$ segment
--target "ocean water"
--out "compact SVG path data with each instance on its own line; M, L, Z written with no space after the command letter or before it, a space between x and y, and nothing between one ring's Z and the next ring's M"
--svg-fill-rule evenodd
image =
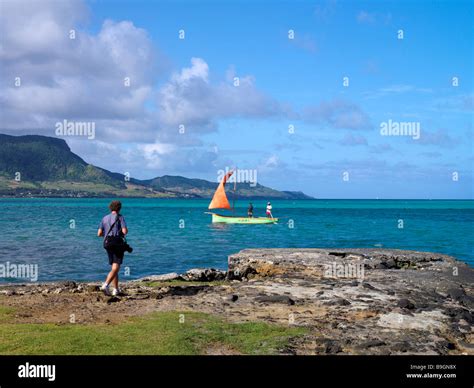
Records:
M275 225L236 225L212 224L207 211L208 200L142 199L124 199L122 211L129 226L128 242L134 247L134 252L125 258L124 265L129 271L127 279L170 272L183 272L191 268L204 267L226 268L228 255L246 248L284 247L293 248L328 247L338 248L359 247L380 247L432 251L452 255L474 267L474 201L428 200L322 200L272 201L274 217L281 217L280 223ZM15 263L38 264L39 281L71 279L71 280L102 280L109 268L101 238L96 237L99 221L108 211L109 199L0 199L0 264ZM264 215L265 201L253 201L256 215ZM247 200L237 203L236 214L246 215ZM0 278L0 282L21 281L10 278ZM403 220L403 228L399 228L399 220Z

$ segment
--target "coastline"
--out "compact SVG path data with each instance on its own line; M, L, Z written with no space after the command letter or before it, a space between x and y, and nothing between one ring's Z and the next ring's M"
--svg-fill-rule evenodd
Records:
M276 353L289 354L474 354L473 337L474 326L473 299L474 269L450 256L435 253L387 249L248 249L229 256L227 272L210 269L194 269L182 274L153 275L123 283L125 295L118 298L107 297L98 291L98 283L78 283L69 281L34 284L13 284L0 286L0 306L15 309L13 321L16 325L28 323L50 323L69 326L70 313L74 313L76 325L119 324L127 317L143 317L153 313L200 313L212 315L232 324L260 323L304 330L304 334L290 336L286 344ZM225 347L219 354L235 354L236 350Z

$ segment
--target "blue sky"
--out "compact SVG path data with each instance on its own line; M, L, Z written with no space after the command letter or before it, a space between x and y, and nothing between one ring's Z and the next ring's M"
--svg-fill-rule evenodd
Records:
M37 133L54 136L54 122L62 119L95 121L98 135L93 141L76 137L66 138L72 149L91 163L143 179L170 173L215 180L219 169L235 166L258 171L258 182L278 189L299 190L319 198L474 198L473 107L473 3L465 1L298 1L294 2L214 1L72 1L60 6L55 1L35 11L41 18L24 15L9 0L4 15L12 20L23 18L24 31L13 41L4 41L2 53L6 69L1 81L6 90L0 96L6 103L4 126L7 133ZM421 128L419 140L409 136L381 136L380 124L387 121L416 124ZM17 72L32 83L19 91L8 86ZM132 78L132 85L126 89L116 87L126 75ZM62 36L73 27L79 36L73 41ZM39 99L25 110L24 99ZM180 123L187 129L183 135L176 132ZM343 86L343 77L349 77L349 86ZM234 87L234 77L239 77L240 85ZM294 30L294 39L289 39L288 30ZM182 28L186 39L177 38ZM294 126L294 133L288 133L289 124ZM458 86L453 85L453 77L458 77ZM403 30L403 39L398 39L399 30Z

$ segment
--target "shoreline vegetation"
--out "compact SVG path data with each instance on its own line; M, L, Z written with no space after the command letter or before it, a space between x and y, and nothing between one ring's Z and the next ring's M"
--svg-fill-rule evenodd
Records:
M24 198L28 199L43 198L67 198L76 199L80 198L101 199L117 198L128 199L189 199L211 199L211 197L205 196L194 195L190 193L164 193L154 192L147 194L140 192L136 193L115 191L116 192L96 192L69 190L63 190L55 188L48 189L42 188L36 189L6 189L0 190L0 198ZM252 200L295 200L316 200L317 198L310 197L303 194L299 199L297 194L293 197L288 197L276 198L272 196L236 196L235 199Z
M192 269L183 274L152 275L123 283L124 295L110 298L98 291L99 283L66 281L35 284L18 284L0 285L0 354L298 354L393 354L474 355L474 323L474 269L450 256L434 253L387 249L248 249L229 256L227 271L211 269Z

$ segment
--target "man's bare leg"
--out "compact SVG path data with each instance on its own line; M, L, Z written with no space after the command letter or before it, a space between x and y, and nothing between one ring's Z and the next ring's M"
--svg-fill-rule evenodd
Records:
M106 282L109 286L112 281L114 286L117 290L118 288L118 275L120 268L120 264L116 263L113 263L112 266L111 270L108 275L106 279Z
M117 264L117 269L116 274L112 281L114 288L118 291L119 289L118 284L119 278L119 274L120 266L121 265Z

